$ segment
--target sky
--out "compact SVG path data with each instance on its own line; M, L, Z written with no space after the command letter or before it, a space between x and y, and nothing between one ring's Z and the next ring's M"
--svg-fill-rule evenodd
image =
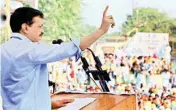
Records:
M83 20L84 23L87 24L99 27L101 23L102 15L103 12L106 5L110 5L109 6L108 14L114 15L113 16L115 20L116 24L116 25L112 30L111 28L109 32L113 32L120 31L121 24L126 20L126 15L132 14L132 9L134 8L141 7L145 7L158 8L159 10L159 11L168 13L169 17L176 17L176 0L83 0L81 1L85 4L81 7L81 13Z

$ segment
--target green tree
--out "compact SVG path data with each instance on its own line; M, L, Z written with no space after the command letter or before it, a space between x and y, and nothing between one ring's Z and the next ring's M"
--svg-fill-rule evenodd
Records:
M45 15L45 23L44 28L45 32L44 39L47 40L51 40L60 38L65 40L69 38L80 37L84 36L92 32L96 29L96 27L88 25L83 24L82 22L81 13L80 15L81 11L80 9L81 5L84 5L84 3L79 0L54 0L50 1L46 0L39 0L39 8Z
M127 16L127 20L122 24L122 33L123 35L132 36L136 31L143 32L148 32L165 33L169 33L171 36L174 35L174 28L176 25L174 20L170 18L169 18L167 14L163 12L159 12L158 9L150 8L138 8L140 9L135 9L133 10L133 14ZM132 30L135 29L137 30Z
M0 44L1 44L8 40L9 38L7 32L8 32L8 28L6 27L4 27L0 29L0 39L1 43Z
M171 36L174 37L176 37L176 19L172 19L171 24L170 22L170 27L169 27L171 32Z
M45 17L45 26L44 24L45 36L43 36L47 39L57 39L63 37L71 37L75 35L79 35L77 29L79 26L77 25L81 22L80 11L81 2L80 2L77 0L39 0L39 8L43 13L44 11ZM64 39L66 38L61 38Z

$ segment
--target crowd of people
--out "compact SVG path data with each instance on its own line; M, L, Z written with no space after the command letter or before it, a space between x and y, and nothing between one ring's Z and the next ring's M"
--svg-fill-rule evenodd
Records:
M107 71L111 80L107 82L109 88L111 92L119 94L137 94L138 108L143 110L160 109L176 109L176 61L172 60L168 62L166 59L157 57L156 55L152 56L123 56L119 57L111 53L109 54L105 54L102 64L102 69ZM99 81L94 81L88 77L82 67L82 62L80 61L76 62L72 59L68 59L60 62L56 62L49 65L50 79L51 80L56 83L55 88L51 87L51 90L60 91L72 91L93 92L101 92L102 90L98 82ZM97 69L94 67L94 63L89 65L89 69ZM159 78L156 81L155 78ZM92 76L89 77L93 78Z

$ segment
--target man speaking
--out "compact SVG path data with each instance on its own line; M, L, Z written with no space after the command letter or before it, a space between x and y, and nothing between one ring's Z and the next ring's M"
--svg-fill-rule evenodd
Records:
M82 51L88 47L108 31L109 27L114 27L115 24L112 15L106 15L108 9L108 5L104 11L101 26L96 31L91 34L81 38L80 40L76 39L66 43L58 44L47 44L39 43L43 34L43 22L44 16L42 12L38 10L32 8L26 7L19 8L14 11L11 16L10 21L10 26L13 33L10 39L6 43L2 44L1 49L1 83L2 87L1 88L1 92L3 103L3 109L8 110L50 110L53 105L57 105L56 101L51 102L48 84L48 78L47 63L53 62L74 56L76 57L76 60L78 60Z

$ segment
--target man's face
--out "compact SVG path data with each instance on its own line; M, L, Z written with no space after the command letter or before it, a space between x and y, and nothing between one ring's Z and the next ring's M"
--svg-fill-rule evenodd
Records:
M43 34L43 19L38 16L36 17L34 17L33 20L33 24L29 26L28 24L28 31L27 35L32 42L36 42L40 41Z

